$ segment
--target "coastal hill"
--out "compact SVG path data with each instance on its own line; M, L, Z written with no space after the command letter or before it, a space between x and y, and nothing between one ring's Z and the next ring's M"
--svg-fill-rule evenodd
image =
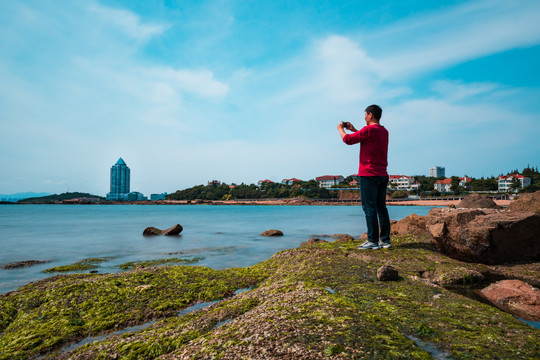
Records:
M540 269L537 262L488 266L455 260L438 252L430 240L420 235L394 235L392 249L369 251L355 249L362 241L345 235L337 239L313 239L294 249L279 252L268 260L250 267L219 270L196 266L146 266L143 262L133 270L115 274L80 274L56 276L29 284L17 290L0 296L0 359L43 357L59 359L133 358L142 359L208 359L212 358L229 359L247 358L256 359L352 359L538 359L540 352L539 330L495 307L466 296L479 281L493 281L505 278L521 279L539 287ZM400 272L397 281L378 281L377 269L389 263Z
M100 196L87 193L75 192L65 192L67 193L49 195L47 196L34 197L28 198L18 201L19 204L49 204L60 203L63 201L80 198L93 199L104 200L105 198Z

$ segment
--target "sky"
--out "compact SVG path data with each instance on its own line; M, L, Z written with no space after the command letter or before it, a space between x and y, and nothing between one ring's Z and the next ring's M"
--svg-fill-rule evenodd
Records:
M359 145L345 146L336 128L341 121L351 121L358 129L364 125L364 108L373 103L383 107L382 123L390 132L388 173L395 175L428 175L430 166L445 166L447 176L489 177L530 166L540 166L540 1L479 0L475 1L377 1L213 0L209 1L157 0L23 0L0 1L0 194L33 191L55 193L79 191L103 196L109 191L110 169L121 156L131 169L131 190L146 194L172 192L215 180L239 184L268 179L278 182L286 178L312 179L324 175L351 175L357 173Z

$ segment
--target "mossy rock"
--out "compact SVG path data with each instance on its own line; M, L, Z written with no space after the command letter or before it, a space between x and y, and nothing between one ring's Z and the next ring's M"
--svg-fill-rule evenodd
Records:
M419 272L432 269L439 274L487 269L455 261L437 253L424 242L413 237L404 236L393 239L393 249L368 252L356 249L357 242L317 243L306 247L279 252L271 258L252 267L218 270L195 266L167 266L146 268L117 274L89 275L63 275L30 284L16 291L0 296L0 359L29 358L44 355L60 359L129 358L245 358L288 358L430 359L435 355L430 348L451 359L492 359L494 355L502 359L536 359L540 354L539 331L495 308L459 295L419 276ZM60 353L62 347L90 336L107 333L156 320L150 327L122 334L116 334L66 353ZM382 282L376 279L377 268L388 263L398 268L401 276L398 281ZM178 312L197 302L225 299L205 308L179 316ZM253 290L234 295L235 290L249 287Z

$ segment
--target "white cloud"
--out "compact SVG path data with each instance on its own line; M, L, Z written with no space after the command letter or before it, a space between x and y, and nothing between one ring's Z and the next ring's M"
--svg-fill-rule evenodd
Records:
M214 79L214 75L211 71L207 70L175 69L171 68L155 68L146 70L149 77L154 77L168 83L169 85L182 91L196 94L201 96L218 98L226 95L229 90L229 86L221 81Z
M480 96L485 97L497 96L500 94L505 94L507 95L516 91L507 89L503 85L489 82L481 82L465 83L462 81L456 81L440 80L434 82L431 87L435 91L441 96L449 101L471 100L471 98Z
M392 26L378 33L372 34L374 39L384 38L386 42L384 48L389 50L378 60L384 68L386 78L402 77L458 63L510 49L535 45L540 41L540 1L526 1L512 2L501 0L490 0L470 3L448 10L433 14L425 14L407 19L402 23Z
M137 15L127 10L117 9L106 7L97 3L93 3L88 8L96 15L103 25L109 25L118 29L127 35L137 40L146 41L155 36L162 34L169 26L162 24L144 24Z

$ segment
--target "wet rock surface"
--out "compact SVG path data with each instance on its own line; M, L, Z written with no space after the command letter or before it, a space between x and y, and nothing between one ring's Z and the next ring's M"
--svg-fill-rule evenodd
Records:
M540 289L536 288L525 282L518 280L504 280L493 284L481 290L481 294L492 303L496 306L508 312L521 317L527 320L540 321Z
M13 262L8 264L0 265L0 269L12 269L28 267L40 264L52 262L49 260L45 261L37 260L25 260L23 261Z
M471 262L476 262L488 264L499 264L520 261L540 260L540 216L532 213L496 210L492 209L465 209L433 208L426 217L426 225L435 245L439 251L455 259Z

